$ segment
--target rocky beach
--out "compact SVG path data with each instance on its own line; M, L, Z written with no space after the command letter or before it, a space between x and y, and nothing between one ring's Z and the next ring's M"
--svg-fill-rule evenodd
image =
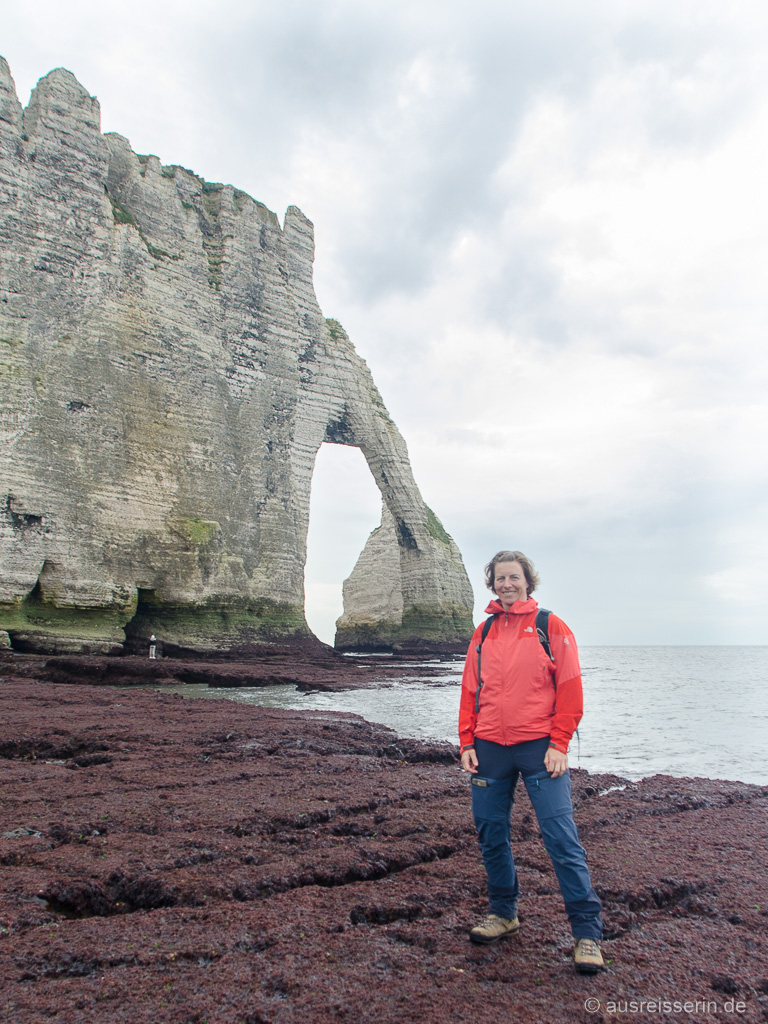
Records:
M8 652L0 664L0 748L3 776L0 828L0 1017L9 1023L322 1024L341 1021L389 1024L495 1021L551 1022L678 1019L763 1021L768 1018L768 787L661 775L637 782L573 771L576 817L605 913L607 970L596 977L578 977L570 962L570 937L556 882L524 792L519 792L512 828L523 893L520 935L488 948L470 945L466 930L485 912L484 875L472 824L466 778L458 769L456 747L401 738L390 730L343 713L281 711L126 687L126 670L134 682L157 683L150 670L178 681L179 674L135 660L83 659L33 658ZM329 658L326 683L332 683L335 659Z

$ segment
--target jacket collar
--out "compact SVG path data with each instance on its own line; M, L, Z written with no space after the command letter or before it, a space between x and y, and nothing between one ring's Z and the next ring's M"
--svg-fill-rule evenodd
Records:
M519 615L528 614L538 609L538 603L534 598L530 597L524 601L518 600L513 603L509 610L509 614ZM498 599L493 599L484 611L488 615L504 614L504 609L501 603Z

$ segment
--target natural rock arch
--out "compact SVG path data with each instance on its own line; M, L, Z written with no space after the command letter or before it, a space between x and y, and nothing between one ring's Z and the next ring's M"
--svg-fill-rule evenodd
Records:
M123 136L100 133L98 104L67 70L57 69L41 80L23 112L6 63L0 58L0 268L6 289L0 297L0 386L2 393L0 476L0 628L16 647L43 650L101 650L120 647L126 634L161 633L168 649L208 651L309 636L303 609L303 581L312 466L322 441L359 446L381 491L385 513L345 587L346 603L338 634L341 646L454 647L464 643L471 628L472 593L457 548L423 500L414 482L405 445L367 369L338 322L324 319L313 291L313 226L297 208L289 207L282 227L273 212L232 186L208 183L186 169L135 154ZM392 599L384 610L366 603L361 586L371 562L383 558L391 569Z

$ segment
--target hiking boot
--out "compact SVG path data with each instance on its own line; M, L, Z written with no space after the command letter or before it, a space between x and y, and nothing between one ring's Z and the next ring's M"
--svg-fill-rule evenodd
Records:
M573 956L576 971L581 974L594 974L604 968L604 961L597 941L589 938L580 938L575 940Z
M472 943L487 944L507 935L513 934L518 931L520 926L518 918L509 919L490 913L480 924L471 929L469 936Z

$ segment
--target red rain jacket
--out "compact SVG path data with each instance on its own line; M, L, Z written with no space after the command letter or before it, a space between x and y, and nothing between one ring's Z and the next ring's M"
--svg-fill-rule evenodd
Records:
M461 748L473 744L475 737L508 746L548 735L558 750L567 752L569 743L582 717L583 705L581 674L575 638L568 628L554 613L549 616L549 637L554 663L548 657L536 633L537 601L530 597L527 601L516 601L506 613L498 600L492 600L485 614L498 613L482 646L482 686L480 691L479 714L475 711L478 661L477 646L481 641L483 622L476 628L467 653L463 675L459 719L459 736Z

